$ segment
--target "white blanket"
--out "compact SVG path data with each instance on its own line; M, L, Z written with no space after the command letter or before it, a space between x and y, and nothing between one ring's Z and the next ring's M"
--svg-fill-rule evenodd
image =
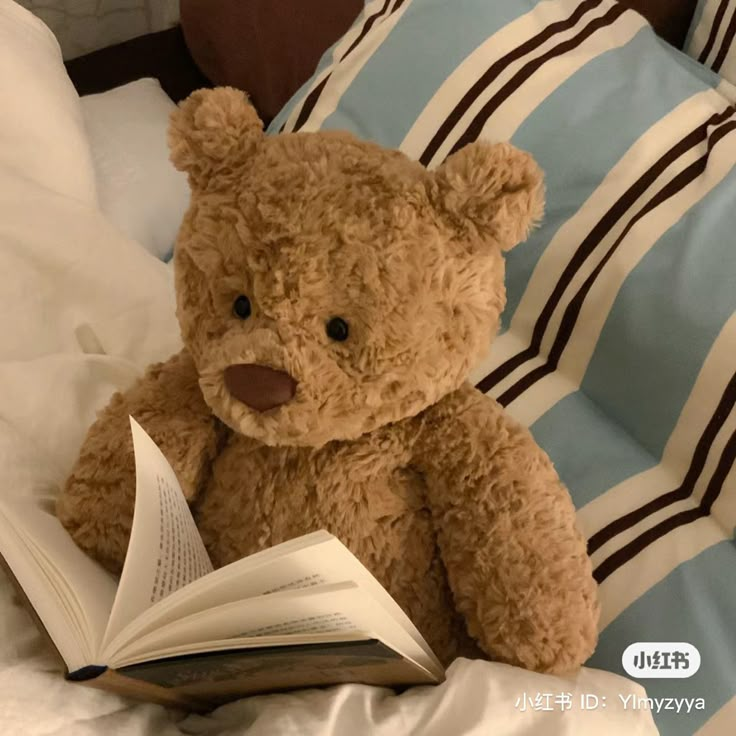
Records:
M90 206L0 168L0 493L29 495L50 504L69 471L88 426L114 390L128 386L150 361L166 358L181 345L174 316L171 270L135 243L124 238ZM5 734L157 734L249 734L492 734L656 734L649 712L624 705L618 696L644 697L641 687L611 674L585 669L572 681L530 673L495 663L461 660L451 666L446 684L433 688L414 688L398 696L383 688L348 686L247 699L223 707L206 717L169 712L158 706L131 703L117 697L65 682L56 663L12 592L9 581L0 572L0 731ZM580 695L605 697L594 710L581 710ZM549 693L552 710L534 710L534 698L544 707ZM572 693L568 711L566 692Z

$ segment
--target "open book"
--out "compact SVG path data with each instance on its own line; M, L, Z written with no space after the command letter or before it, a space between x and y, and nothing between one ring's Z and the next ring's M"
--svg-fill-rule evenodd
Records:
M324 530L293 539L214 571L172 468L146 432L131 418L136 468L135 511L128 552L119 581L79 550L51 511L29 501L0 501L0 554L43 629L66 664L69 679L157 702L199 708L251 693L348 682L387 685L434 683L443 679L443 668L408 617L366 568L334 537Z

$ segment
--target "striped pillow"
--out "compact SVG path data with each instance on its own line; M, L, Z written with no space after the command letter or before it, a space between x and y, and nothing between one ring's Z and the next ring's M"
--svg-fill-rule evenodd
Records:
M693 678L644 680L651 697L704 697L706 708L678 714L664 707L655 717L665 734L725 734L736 718L736 551L732 540L736 519L736 250L736 114L714 74L658 40L643 18L612 0L369 0L355 24L324 56L313 76L273 121L270 132L340 128L404 151L431 168L472 139L508 140L533 153L547 172L548 203L545 223L507 258L508 301L502 330L487 361L477 367L473 379L527 425L554 461L576 502L601 588L603 608L601 644L589 664L620 672L622 650L636 641L687 641L701 650L702 666Z
M699 0L690 28L685 46L689 55L711 68L732 83L736 83L736 0Z

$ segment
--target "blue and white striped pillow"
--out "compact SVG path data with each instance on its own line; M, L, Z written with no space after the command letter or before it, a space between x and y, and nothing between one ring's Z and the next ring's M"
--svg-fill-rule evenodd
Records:
M688 641L702 653L702 668L692 679L645 681L651 697L704 697L706 709L677 714L665 709L655 716L665 734L725 733L725 722L736 720L736 549L732 543L736 517L736 171L736 110L718 87L719 78L659 41L642 17L611 0L369 0L353 27L326 53L313 76L273 122L271 131L346 129L436 166L445 156L474 138L507 139L536 156L547 174L547 214L542 226L507 258L508 306L489 360L475 370L474 380L529 426L553 460L575 499L601 587L603 612L601 645L589 664L620 672L625 646L638 641Z
M711 68L732 83L736 83L736 0L699 0L686 41L685 47L689 55Z

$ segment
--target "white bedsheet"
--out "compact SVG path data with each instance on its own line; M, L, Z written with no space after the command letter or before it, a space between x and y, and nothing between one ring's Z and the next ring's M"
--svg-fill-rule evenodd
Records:
M180 344L174 316L171 270L136 244L125 239L96 212L84 204L49 191L0 167L0 493L33 495L42 503L51 502L72 465L87 426L115 389L127 386L149 361L169 356ZM293 734L543 734L639 735L657 733L647 711L621 707L618 694L644 696L640 686L610 674L584 669L574 682L538 675L502 665L462 660L451 666L446 683L435 688L415 688L399 696L380 688L349 686L246 699L223 707L206 717L170 712L158 706L138 704L63 681L60 669L14 596L9 581L0 572L0 731L7 735L168 734L232 735ZM573 710L522 711L514 705L520 696L572 692ZM578 698L585 693L607 698L605 707L581 712Z

